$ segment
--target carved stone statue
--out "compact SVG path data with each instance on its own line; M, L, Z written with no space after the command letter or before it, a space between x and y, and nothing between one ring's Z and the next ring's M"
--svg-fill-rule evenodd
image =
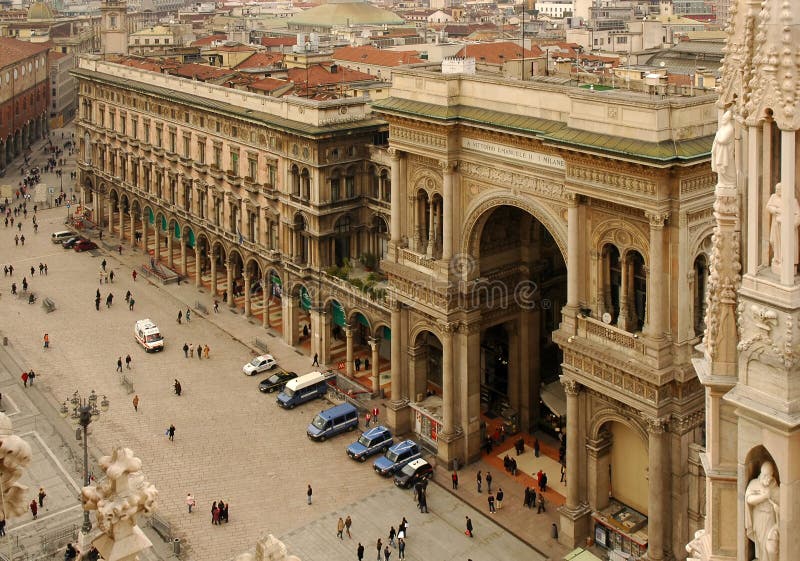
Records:
M734 154L735 129L732 120L732 114L730 109L723 113L720 118L717 132L712 145L712 170L716 172L718 176L718 186L731 187L736 187L736 170Z
M85 502L84 510L97 510L96 518L98 527L103 534L91 541L106 561L132 561L137 559L137 553L152 545L150 541L136 524L136 517L142 512L148 513L154 510L157 492L154 486L145 481L141 469L141 460L135 457L130 449L121 447L114 450L113 455L101 457L99 463L108 478L100 485L83 487L82 494Z
M781 223L783 218L782 213L782 183L776 183L775 192L770 197L767 203L766 208L771 217L770 232L770 245L772 249L772 268L778 274L781 262ZM800 226L800 206L791 192L786 195L792 197L793 230L794 238L794 265L798 265L798 226Z
M23 469L30 463L32 454L30 445L19 437L12 434L12 422L4 413L0 413L0 482L2 486L3 500L0 504L0 520L5 520L24 514L28 508L27 486L17 483L23 473Z
M772 462L765 462L761 465L759 476L748 483L745 493L745 528L747 537L755 543L755 554L754 561L779 561L779 528L779 486L774 478L774 468Z

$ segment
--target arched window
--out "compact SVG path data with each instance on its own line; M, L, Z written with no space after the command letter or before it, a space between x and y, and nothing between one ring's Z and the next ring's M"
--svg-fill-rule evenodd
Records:
M301 175L301 183L302 193L301 197L305 200L310 200L310 174L307 168L303 168Z
M332 172L330 180L331 198L333 202L339 201L341 198L341 179L339 175L339 170L337 169Z
M694 311L693 323L695 335L701 335L705 330L705 317L706 299L705 301L708 272L707 257L703 254L699 254L694 262L693 313Z
M603 268L602 272L603 304L604 304L600 320L606 321L607 317L603 317L607 312L610 317L609 323L617 325L620 311L620 300L622 271L619 251L614 245L608 244L603 248L602 255Z
M291 194L296 196L300 196L300 176L299 169L297 165L293 165L291 168L291 185L292 187Z
M632 322L632 331L642 331L645 322L647 307L647 276L642 255L635 251L630 253L629 257L633 271L633 301L630 309L633 313Z
M345 197L349 199L355 197L355 167L351 167L347 169L344 181L345 181Z
M390 202L391 198L391 182L389 170L383 169L380 175L381 194L380 199L386 202Z

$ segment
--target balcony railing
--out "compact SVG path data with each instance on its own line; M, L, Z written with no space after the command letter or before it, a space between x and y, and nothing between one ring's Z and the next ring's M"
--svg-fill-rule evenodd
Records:
M611 325L590 317L579 315L577 319L578 323L578 335L584 337L588 340L604 344L608 344L630 350L638 354L645 355L648 349L638 334L628 332Z

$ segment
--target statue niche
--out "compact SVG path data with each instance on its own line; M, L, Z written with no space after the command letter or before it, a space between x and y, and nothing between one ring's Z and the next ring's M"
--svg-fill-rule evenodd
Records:
M750 453L751 458L748 462L747 474L750 478L745 491L745 532L748 539L753 545L753 553L748 553L746 558L755 561L779 561L780 485L774 462L769 454L763 447L759 446Z

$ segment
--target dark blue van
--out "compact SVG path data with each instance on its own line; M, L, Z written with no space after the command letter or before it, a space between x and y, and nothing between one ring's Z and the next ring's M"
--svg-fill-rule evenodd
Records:
M392 435L390 430L383 426L376 426L362 433L358 440L350 445L347 449L348 456L356 460L363 462L370 456L380 452L384 452L390 448L394 443Z
M312 440L319 441L323 441L330 437L346 431L351 431L357 428L359 420L356 407L349 403L342 403L319 413L307 427L307 434Z

